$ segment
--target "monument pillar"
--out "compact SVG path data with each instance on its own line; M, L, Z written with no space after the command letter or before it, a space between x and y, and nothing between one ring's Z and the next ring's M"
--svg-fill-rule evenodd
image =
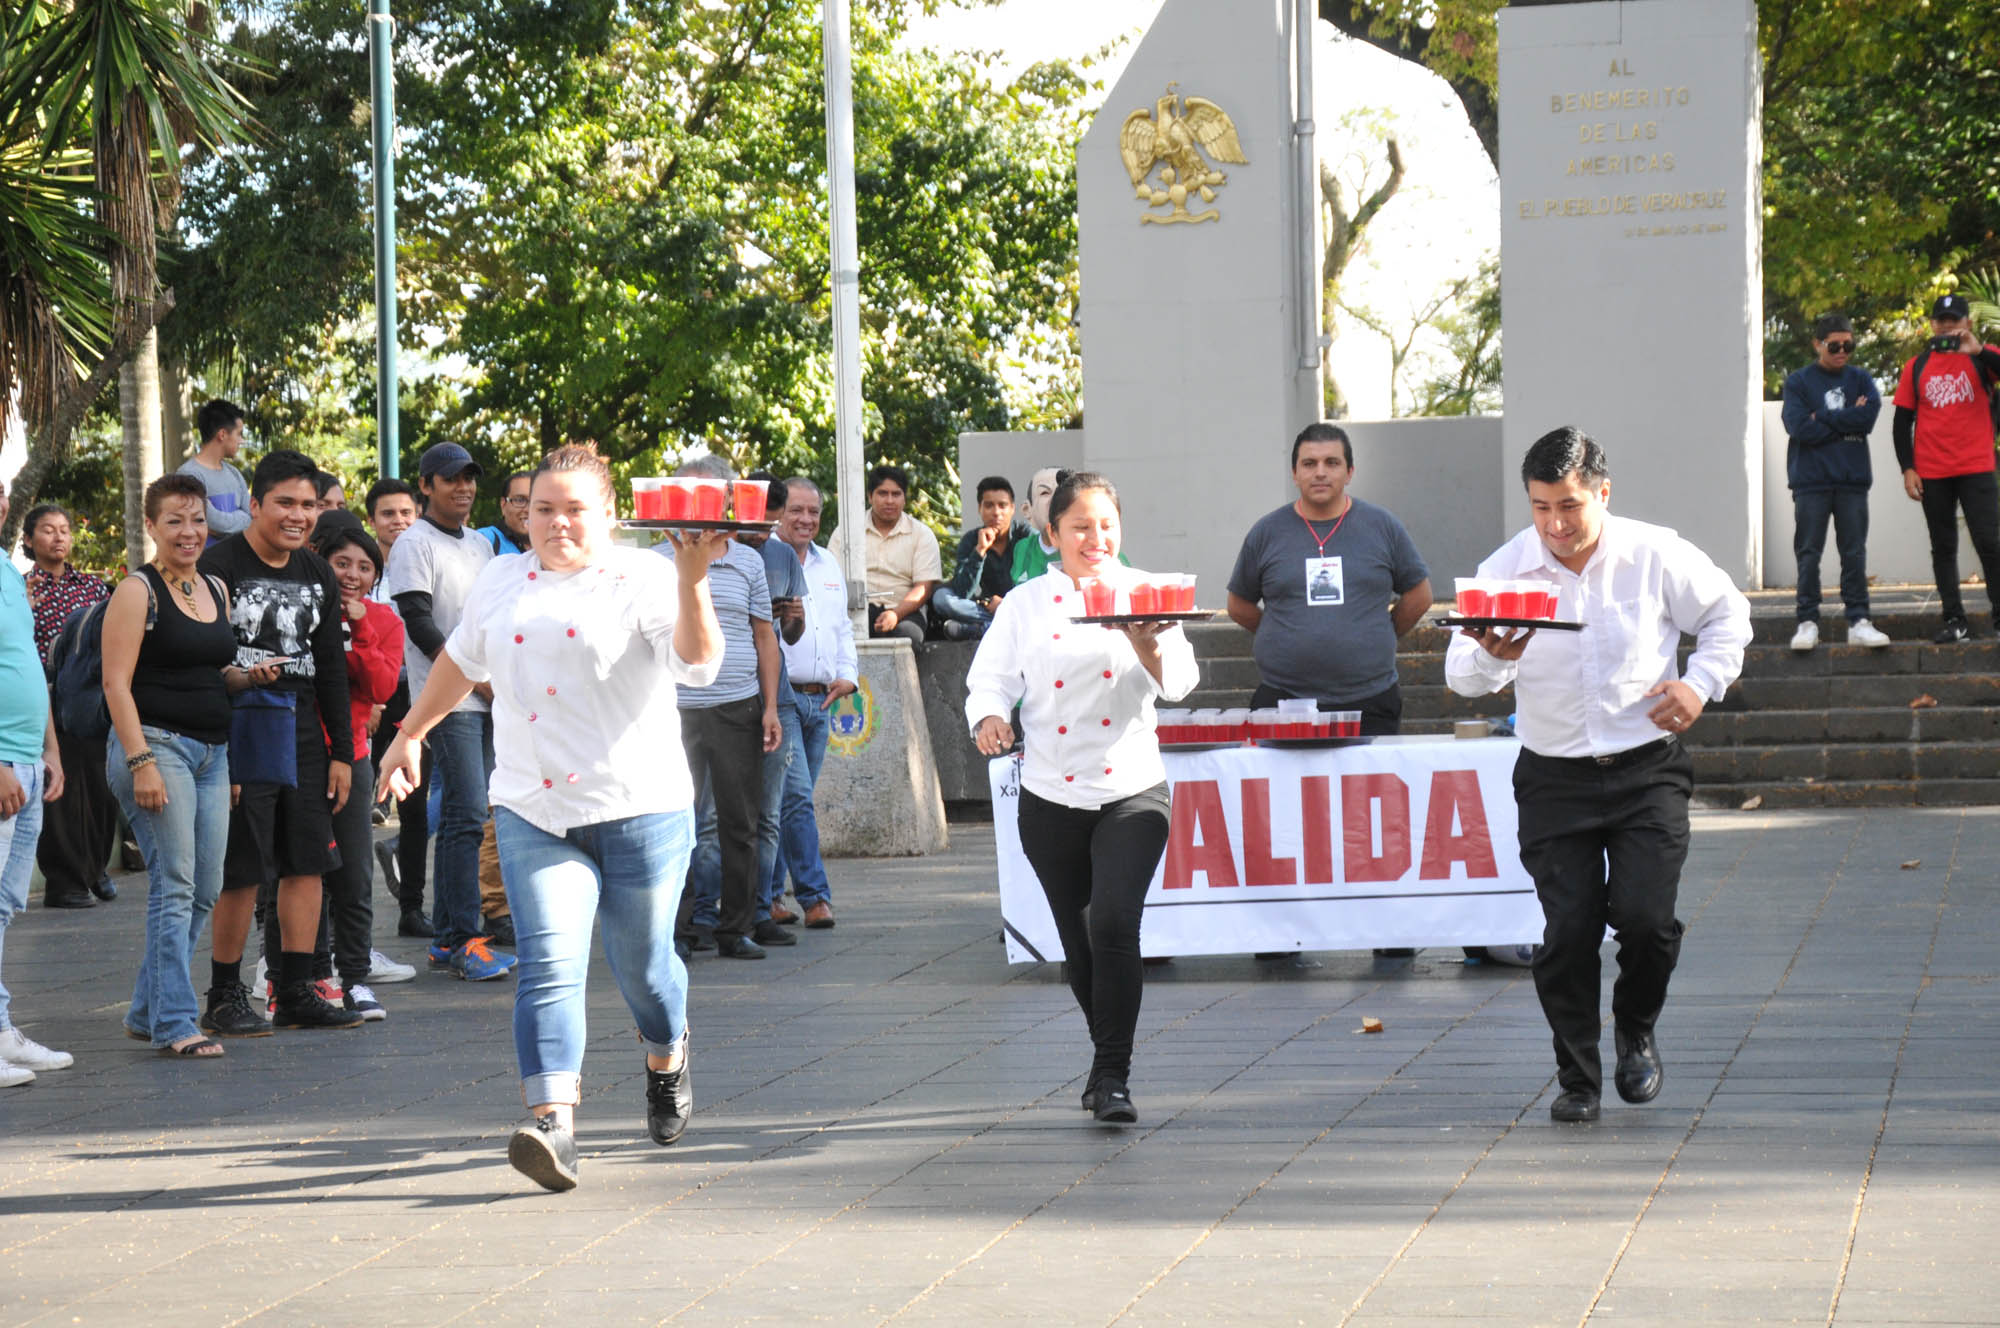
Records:
M1135 566L1198 573L1200 605L1219 608L1241 536L1256 519L1288 498L1289 442L1319 411L1317 360L1317 271L1301 271L1301 228L1317 233L1317 194L1300 188L1293 129L1312 113L1295 102L1295 0L1168 0L1080 144L1077 158L1086 465L1113 478L1130 518L1125 541Z
M1603 0L1597 3L1502 9L1498 15L1505 421L1501 477L1510 532L1529 521L1518 469L1527 446L1551 428L1573 424L1603 443L1611 460L1614 512L1676 528L1746 587L1761 584L1761 84L1755 0Z

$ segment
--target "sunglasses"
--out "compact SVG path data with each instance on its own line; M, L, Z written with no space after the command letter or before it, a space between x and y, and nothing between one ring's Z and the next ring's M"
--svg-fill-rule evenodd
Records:
M1849 354L1854 348L1855 342L1851 340L1837 341L1828 340L1824 345L1827 352L1831 354Z

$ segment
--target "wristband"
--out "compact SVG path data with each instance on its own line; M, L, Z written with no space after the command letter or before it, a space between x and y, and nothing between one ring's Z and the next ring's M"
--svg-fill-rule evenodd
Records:
M410 741L420 746L426 745L426 739L409 731L405 727L403 721L393 721L393 727Z
M126 758L127 772L134 772L147 765L154 764L156 760L155 753L148 748Z

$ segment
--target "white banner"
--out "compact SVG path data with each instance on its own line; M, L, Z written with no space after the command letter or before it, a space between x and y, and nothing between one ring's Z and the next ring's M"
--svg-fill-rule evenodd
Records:
M1165 754L1174 807L1169 844L1148 893L1142 927L1143 954L1166 955L1540 943L1544 922L1532 881L1518 861L1517 816L1510 778L1520 745L1512 739L1394 741L1312 750L1237 747ZM1009 962L1057 961L1064 953L1036 876L1021 850L1018 830L1019 758L1008 756L990 763L1003 921Z

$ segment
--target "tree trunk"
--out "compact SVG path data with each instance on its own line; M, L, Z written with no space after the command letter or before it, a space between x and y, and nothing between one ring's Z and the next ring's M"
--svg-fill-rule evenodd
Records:
M119 373L126 550L128 570L136 569L152 558L151 541L144 528L143 493L148 484L162 474L161 399L157 330L149 330L141 340L136 352Z
M170 354L161 361L162 425L162 461L165 468L176 467L187 459L198 449L199 441L190 436L191 403L187 397L188 383L184 362L180 354Z

